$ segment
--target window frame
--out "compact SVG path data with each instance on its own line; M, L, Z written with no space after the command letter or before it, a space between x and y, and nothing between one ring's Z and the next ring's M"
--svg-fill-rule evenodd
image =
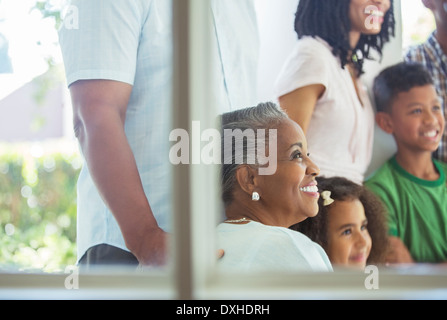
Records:
M199 299L367 299L447 299L447 283L446 270L438 266L419 265L411 267L379 269L379 290L369 290L365 284L370 274L357 271L337 270L333 273L267 274L252 275L219 274L216 269L216 256L215 227L219 220L219 169L214 166L201 164L175 166L172 200L175 205L173 214L174 228L170 241L171 263L165 271L151 270L135 273L120 269L103 270L99 273L82 274L79 278L79 289L68 290L65 286L69 274L30 274L0 273L0 299L178 299L182 300ZM173 127L191 130L192 121L200 121L203 129L216 126L215 120L216 110L212 109L213 92L201 88L212 88L209 64L211 55L203 55L211 46L211 32L208 0L174 0L174 52L174 110ZM396 10L400 10L400 0L396 4ZM202 198L203 193L212 195Z

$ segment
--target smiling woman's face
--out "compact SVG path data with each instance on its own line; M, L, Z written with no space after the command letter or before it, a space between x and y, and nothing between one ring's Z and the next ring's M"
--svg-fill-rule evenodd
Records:
M277 128L277 170L275 174L271 175L259 176L260 182L261 198L268 210L273 213L281 215L285 224L290 223L287 227L298 222L302 221L308 217L315 216L318 212L318 201L319 195L315 178L319 173L319 169L310 159L308 153L307 142L303 131L296 123L291 120L287 119Z
M390 0L351 0L350 6L350 10L349 15L351 23L351 31L356 31L361 33L370 35L377 34L381 31L383 22L384 22L384 17L386 13L390 8L391 5Z

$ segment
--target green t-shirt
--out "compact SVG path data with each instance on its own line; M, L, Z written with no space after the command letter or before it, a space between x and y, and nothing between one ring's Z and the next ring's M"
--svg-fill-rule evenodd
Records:
M446 178L447 164L433 160L435 166L440 175L439 179L435 181L422 180L410 174L401 167L393 157L386 163L370 178L365 182L366 186L381 198L388 210L389 234L401 238L409 250L414 260L418 262L430 262L430 263L447 261L447 191Z

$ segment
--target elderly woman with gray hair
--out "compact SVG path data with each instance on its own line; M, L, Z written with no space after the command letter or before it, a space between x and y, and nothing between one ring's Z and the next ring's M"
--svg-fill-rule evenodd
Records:
M222 271L332 271L332 267L326 254L322 248L301 233L288 229L292 225L304 220L317 214L319 194L315 178L319 173L319 169L309 158L306 139L301 128L273 103L262 103L255 107L230 112L222 116L223 157L222 180L222 195L225 207L226 220L218 226L218 244L225 252L224 257L219 260L218 265Z

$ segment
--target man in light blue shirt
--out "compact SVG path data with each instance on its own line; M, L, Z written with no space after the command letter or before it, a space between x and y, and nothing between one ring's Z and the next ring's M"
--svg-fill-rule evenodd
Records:
M77 234L78 256L80 264L127 264L160 265L166 262L166 232L170 232L171 200L171 165L169 159L169 139L171 115L172 77L172 0L73 0L71 4L76 10L78 19L77 28L61 27L60 38L68 83L72 96L74 119L74 127L85 161L78 183L78 217ZM253 0L211 0L211 6L215 31L216 57L219 85L216 103L220 112L256 105L256 85L258 38Z

